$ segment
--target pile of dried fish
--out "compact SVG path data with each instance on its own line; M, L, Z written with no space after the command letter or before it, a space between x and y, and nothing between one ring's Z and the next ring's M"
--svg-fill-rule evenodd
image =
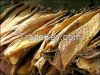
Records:
M70 10L56 10L58 11L53 10L49 10L49 9L44 7L39 3L33 3L32 5L22 2L6 9L0 16L1 23L0 28L0 75L51 75L76 75L80 74L81 75L100 75L100 66L99 62L100 58L100 35L99 37L100 31L100 8L96 7L97 8L90 9L88 8L82 11Z

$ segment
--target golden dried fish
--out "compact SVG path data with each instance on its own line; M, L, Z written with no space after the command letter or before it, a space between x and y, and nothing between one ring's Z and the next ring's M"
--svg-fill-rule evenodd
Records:
M51 48L58 44L57 44L60 40L64 34L67 34L70 33L73 30L77 29L78 28L87 22L86 22L91 19L91 17L93 17L96 13L100 12L99 8L99 9L90 13L90 12L88 12L83 15L77 19L65 28L58 35L55 36L58 37L57 41L55 40L50 42L50 43L47 44L47 46L44 48L44 51L50 49L51 46ZM69 20L70 21L71 19ZM86 18L88 18L86 19ZM83 20L85 20L83 21ZM73 18L72 18L73 19ZM73 20L72 20L73 21ZM68 23L69 24L69 23ZM78 25L78 26L77 26Z
M66 75L70 74L73 75L73 74L77 75L77 73L76 72L84 74L98 75L100 73L98 69L100 69L99 63L100 51L99 52L100 48L99 49L100 43L100 36L97 34L100 33L100 21L99 23L100 17L100 8L86 9L81 12L80 11L76 13L76 9L73 13L73 9L72 11L63 11L55 12L49 11L49 9L50 8L46 9L42 6L42 4L36 1L37 2L31 2L33 3L30 7L29 3L24 3L16 5L15 5L7 10L2 14L0 16L4 22L2 22L1 27L0 25L2 31L0 34L0 50L2 50L0 54L0 74L4 72L8 69L8 64L4 62L1 62L4 60L10 63L10 70L9 68L10 75L18 75L22 74L25 75L29 74L34 75ZM2 67L4 63L6 67L5 71ZM11 12L9 15L8 12L12 11ZM7 18L4 16L8 15ZM14 9L16 10L10 11Z
M95 15L92 19L82 26L69 34L68 35L68 36L73 35L71 36L80 35L78 40L73 40L75 39L71 40L68 40L68 38L65 42L64 40L62 41L61 42L59 46L59 51L61 55L61 60L63 64L63 67L66 68L67 68L70 63L78 52L82 51L88 44L92 39L98 32L100 29L100 23L99 22L100 18L100 14L99 13Z
M18 42L18 39L17 42L15 41L15 44L13 43L12 46L10 45L7 50L5 50L6 53L4 53L5 55L9 55L11 51L13 53L13 51L17 52L17 50L20 50L29 47L29 46L33 46L34 44L37 44L35 42L37 42L38 43L39 40L33 40L33 41L29 41L30 37L29 38L27 37L27 39L24 40L19 40L19 42ZM54 26L52 24L48 25L48 23L47 24L48 26L47 27L44 27L44 26L46 26L45 24L42 28L44 29L42 29L41 30L39 29L39 32L38 29L32 33L32 36L34 36L34 35L44 35L48 33L50 29ZM12 49L12 47L14 48ZM8 52L9 50L10 52ZM22 42L20 43L20 42ZM16 44L16 43L18 43ZM17 45L17 44L19 44ZM43 28L44 27L44 28ZM40 32L41 32L41 33ZM26 42L26 43L25 43ZM15 45L16 45L16 46ZM18 45L19 45L19 46ZM17 47L18 46L18 47ZM17 47L17 48L16 47ZM7 52L6 52L7 51Z
M76 29L79 28L79 26L80 26L86 23L89 20L97 13L100 12L100 10L97 10L90 13L88 12L83 15L74 21L72 24L62 30L58 35L56 36L59 37L58 40L54 40L47 44L46 46L44 45L45 47L42 46L42 48L40 48L40 50L37 51L40 53L40 54L38 54L39 57L41 55L41 52L44 52L44 51L49 51L49 50L52 50L52 48L54 48L58 44L63 35L64 35L66 32L67 34L72 31L72 29ZM76 26L78 22L79 24L78 26ZM84 19L84 21L82 21ZM42 61L44 61L43 59ZM43 64L43 63L40 63ZM71 28L73 28L71 29ZM87 18L87 19L86 18ZM86 19L86 20L85 19ZM76 26L76 27L75 27ZM74 27L74 28L73 27ZM44 48L44 49L43 48ZM42 57L41 57L42 58ZM39 60L38 60L39 61ZM45 62L44 62L45 63ZM43 66L42 67L43 67Z
M1 31L0 36L3 36L5 34L10 33L9 28L11 30L13 26L17 25L29 17L32 16L33 12L37 11L35 9L32 13L31 10L32 9L27 8L29 9L26 9L17 16L10 22L8 24L6 28L1 28ZM30 14L30 12L31 12L31 13Z
M48 15L44 15L37 18L36 20L34 20L32 19L31 21L25 24L24 26L23 25L20 26L14 32L2 39L1 39L1 45L3 45L10 42L7 42L7 40L10 40L11 41L10 39L11 37L16 37L16 35L19 36L17 38L21 36L17 34L23 33L23 35L29 34L27 34L33 31L44 24L50 20L54 18L57 16L57 14L48 14ZM6 42L4 42L5 40ZM13 39L13 40L15 40ZM34 27L33 27L34 26ZM3 42L4 42L4 43Z
M17 15L28 7L28 5L25 5L21 7L16 9L15 11L11 13L7 19L1 24L0 28L2 29L1 31L1 33L3 29L4 30L8 27L8 23L12 21L16 16Z

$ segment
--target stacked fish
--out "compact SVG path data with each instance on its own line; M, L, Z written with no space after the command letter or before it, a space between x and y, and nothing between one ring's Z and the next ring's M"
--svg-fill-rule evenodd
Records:
M22 3L17 4L10 7L5 10L0 16L0 24L1 22L0 29L0 75L51 75L79 75L77 74L84 75L100 75L100 65L99 61L100 57L100 10L99 6L91 9L89 8L79 11L73 10L53 10L43 7L40 3L26 4L22 2Z

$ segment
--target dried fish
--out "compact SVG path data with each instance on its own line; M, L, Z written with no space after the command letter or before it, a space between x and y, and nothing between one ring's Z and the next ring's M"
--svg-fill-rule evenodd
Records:
M21 3L13 6L4 11L0 16L1 21L2 20L0 37L0 74L11 75L62 75L75 75L79 74L86 75L98 75L100 74L99 70L100 68L99 64L100 65L98 60L100 59L100 35L99 37L100 29L100 21L99 23L100 17L100 8L96 7L97 8L91 7L87 7L83 9L80 11L74 10L70 10L69 12L68 8L66 11L62 10L52 10L49 8L45 8L42 4L42 3L37 1L33 2L33 4L29 3Z
M82 51L88 44L91 40L96 34L100 29L99 21L100 17L99 19L100 14L99 13L97 14L88 22L81 27L67 35L69 36L70 35L74 35L72 36L76 35L76 32L79 36L80 34L79 39L80 40L69 40L63 41L65 40L61 41L61 42L59 46L59 50L61 55L61 60L63 64L63 67L66 68L67 68L67 67L71 61L75 56L78 52ZM94 24L95 26L96 27L92 27L93 23L96 23Z

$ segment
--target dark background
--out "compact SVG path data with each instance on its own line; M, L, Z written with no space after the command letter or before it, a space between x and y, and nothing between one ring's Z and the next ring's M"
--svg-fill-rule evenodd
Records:
M57 9L63 7L71 9L79 9L88 5L91 4L92 1L95 1L93 2L97 5L100 5L100 0L4 0L0 0L0 13L1 13L8 7L14 4L18 3L22 1L29 2L34 1L38 1L42 2L44 6L49 7L51 7L53 9Z

